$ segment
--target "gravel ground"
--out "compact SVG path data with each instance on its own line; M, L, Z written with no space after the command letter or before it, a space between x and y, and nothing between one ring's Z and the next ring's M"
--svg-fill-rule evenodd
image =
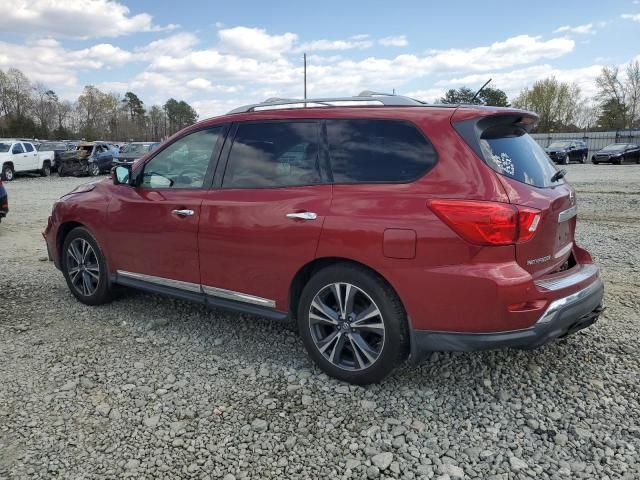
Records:
M12 211L0 229L0 478L303 478L477 478L481 479L550 478L640 478L639 305L637 295L640 285L640 166L570 165L568 177L577 189L580 208L578 241L594 253L605 278L607 310L595 326L564 341L532 352L508 351L461 354L434 354L418 367L405 366L383 384L363 388L346 385L324 376L312 365L291 325L214 311L171 299L130 291L109 305L95 308L80 305L67 290L61 274L46 260L41 233L54 200L84 179L22 177L7 185Z

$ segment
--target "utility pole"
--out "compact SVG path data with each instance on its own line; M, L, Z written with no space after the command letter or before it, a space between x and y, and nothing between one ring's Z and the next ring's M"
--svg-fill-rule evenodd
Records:
M303 54L304 68L304 98L306 101L307 97L307 60L306 53Z

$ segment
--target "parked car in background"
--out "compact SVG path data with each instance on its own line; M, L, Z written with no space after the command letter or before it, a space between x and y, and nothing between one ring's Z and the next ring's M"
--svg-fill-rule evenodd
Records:
M147 153L155 149L161 143L157 142L131 142L124 146L120 153L114 156L113 162L113 166L124 164L130 164Z
M538 144L527 133L538 117L523 110L473 106L430 106L407 97L364 94L352 98L286 101L249 105L186 128L138 162L115 167L112 178L79 187L55 203L44 234L51 257L64 276L71 293L81 302L92 306L110 301L115 284L171 295L212 306L282 319L292 316L311 358L328 374L345 381L362 384L380 381L409 356L417 359L429 351L462 351L509 347L529 349L576 332L594 323L602 310L603 283L589 253L575 243L576 211L575 193Z
M2 220L2 218L6 217L9 211L8 199L8 195L3 183L0 178L0 223Z
M96 176L103 172L110 171L114 153L108 144L101 142L86 142L78 144L75 150L64 152L61 157L61 162L58 170L59 176L64 176L71 175L76 176L87 175Z
M576 161L581 163L585 163L588 157L588 148L585 142L581 141L555 141L548 146L545 150L554 163L567 164L572 161Z
M54 152L38 152L31 142L15 140L0 140L0 153L1 179L8 181L12 181L17 173L37 172L44 176L50 175L52 166L54 161Z
M60 163L61 155L69 149L67 143L61 142L46 141L39 144L37 148L39 152L54 152L54 159L52 165L52 170L56 171L58 168Z
M640 146L636 144L626 143L615 143L607 146L595 153L592 157L592 161L594 164L605 163L611 163L619 165L627 161L635 161L636 163L640 163Z

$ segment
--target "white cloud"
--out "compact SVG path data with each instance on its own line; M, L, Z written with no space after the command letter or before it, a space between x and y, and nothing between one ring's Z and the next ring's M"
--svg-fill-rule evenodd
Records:
M136 49L136 56L141 59L148 59L164 55L179 56L186 52L199 43L198 37L191 33L178 33L173 35L151 42L146 46Z
M391 36L379 39L379 44L384 46L403 47L409 45L405 35L400 35L398 36Z
M293 33L285 33L281 35L270 35L264 29L239 26L231 28L218 30L218 34L220 41L220 49L227 53L249 56L265 59L279 57L283 53L291 50L293 44L297 39L297 35Z
M0 68L5 69L14 67L20 69L33 81L40 81L53 88L58 85L69 87L76 84L78 72L119 66L133 59L132 53L110 44L100 44L78 50L68 50L62 47L60 43L52 39L42 39L22 45L5 42L0 42Z
M565 25L560 27L556 29L553 33L566 33L587 34L596 34L596 30L593 29L594 25L591 23L575 26Z
M621 18L631 20L636 22L640 22L640 13L636 14L623 14L622 13Z
M403 95L430 103L438 103L440 98L444 96L446 89L440 88L435 87L435 88L416 90L410 91L406 93L400 93Z
M363 49L370 48L373 44L368 35L360 34L345 40L330 40L322 39L303 43L294 49L295 52L324 51L334 51L354 49Z
M55 35L73 38L84 38L115 37L136 32L156 31L178 28L173 24L162 27L153 24L152 16L146 13L132 15L128 7L114 0L16 0L0 2L0 30L9 31L23 34L44 35Z

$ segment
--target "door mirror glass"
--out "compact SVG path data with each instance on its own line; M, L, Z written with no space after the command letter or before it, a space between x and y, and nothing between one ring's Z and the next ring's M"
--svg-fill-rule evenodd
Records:
M112 175L113 181L115 185L122 184L129 184L131 172L130 166L116 166L112 171Z

